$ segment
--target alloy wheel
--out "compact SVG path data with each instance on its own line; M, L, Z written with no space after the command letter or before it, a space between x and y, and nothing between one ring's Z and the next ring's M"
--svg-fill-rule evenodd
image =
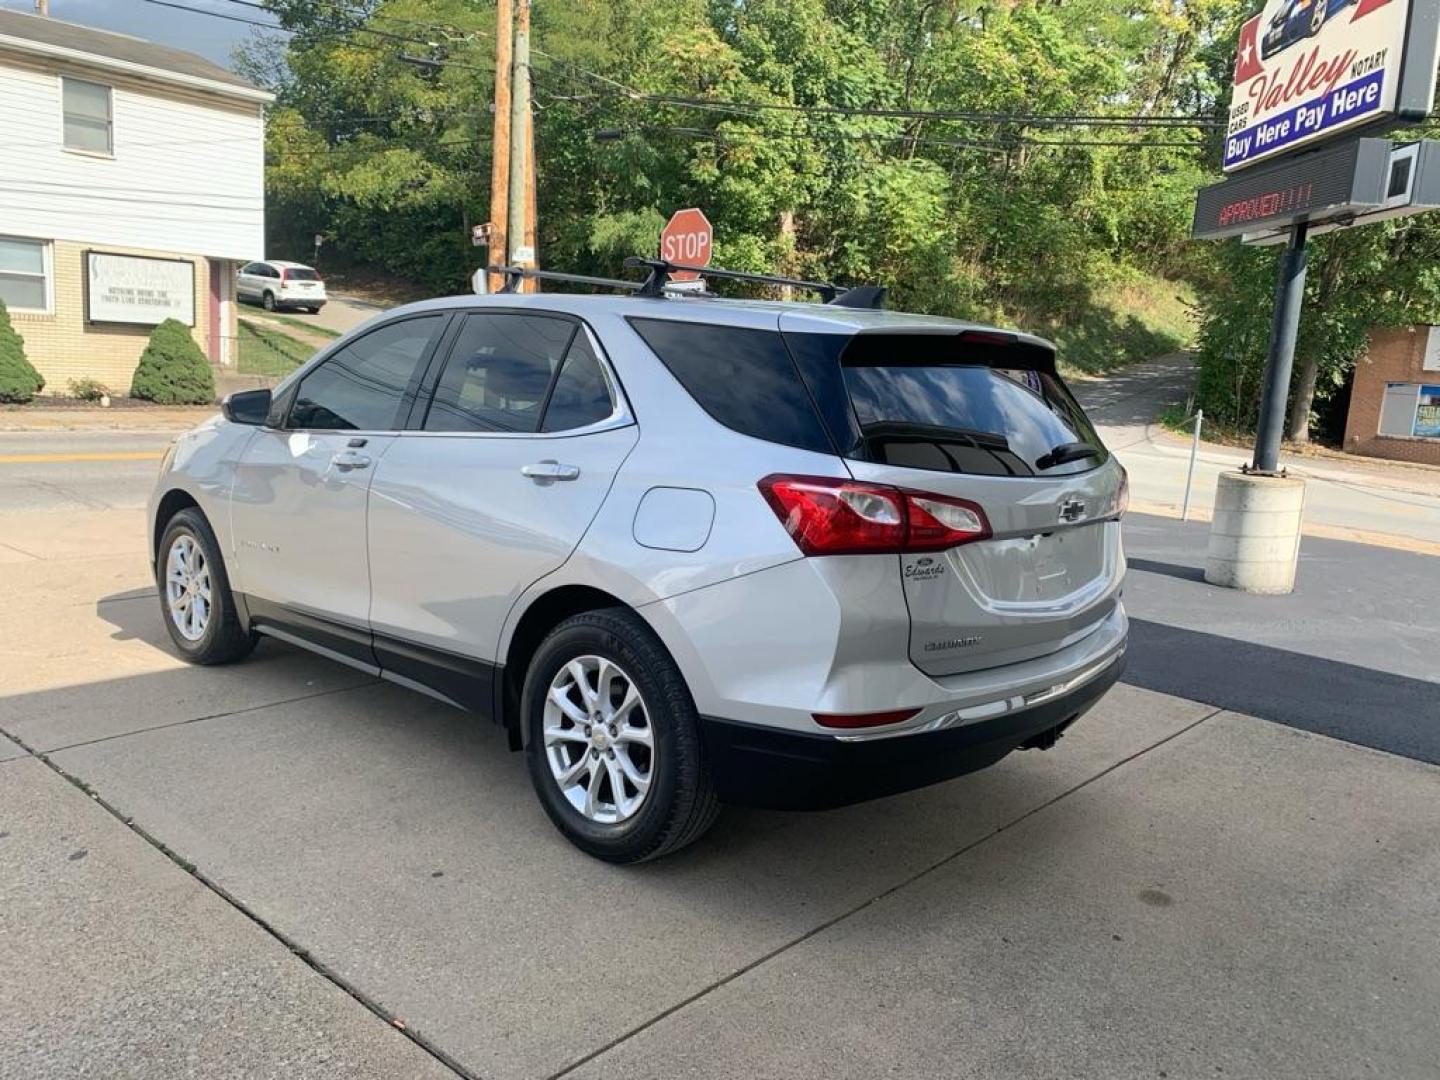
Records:
M596 655L583 655L567 661L553 677L544 705L544 748L552 777L571 806L588 820L600 824L618 824L632 817L643 806L654 775L655 736L646 704L633 679L613 661Z
M188 641L199 641L205 634L212 613L212 583L209 566L202 550L193 537L187 533L180 533L172 543L167 556L165 582L167 607L171 618L179 633Z

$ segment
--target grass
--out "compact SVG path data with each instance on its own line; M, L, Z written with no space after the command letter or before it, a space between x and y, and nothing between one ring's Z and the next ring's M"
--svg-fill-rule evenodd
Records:
M237 370L240 374L270 376L284 376L314 356L315 348L280 331L257 326L243 319L239 325Z
M301 329L317 335L333 339L341 336L341 332L328 327L315 324L290 316L274 313L267 313L264 318Z
M1195 328L1193 316L1195 296L1192 286L1158 277L1136 276L1098 291L1080 315L1061 320L1039 321L1033 329L1056 343L1062 368L1066 373L1102 374L1130 364L1185 349L1193 343Z

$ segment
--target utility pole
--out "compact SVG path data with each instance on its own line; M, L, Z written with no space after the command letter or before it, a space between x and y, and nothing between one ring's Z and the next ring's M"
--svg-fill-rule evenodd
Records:
M49 6L50 0L35 0L35 8L37 13L44 17L49 17Z
M534 251L526 249L527 162L529 139L530 88L529 61L530 0L516 0L512 68L513 72L509 132L510 138L509 161L509 192L507 229L511 264L532 265Z
M537 237L537 178L535 166L535 128L532 111L527 115L526 170L527 180L524 243L532 251L531 266L538 269L539 265ZM533 279L525 279L523 287L526 292L538 292L538 282Z
M488 250L491 263L508 263L507 230L509 205L511 127L511 89L510 85L512 28L511 0L496 0L496 50L490 218L492 233ZM491 274L488 291L497 293L505 284L503 276Z

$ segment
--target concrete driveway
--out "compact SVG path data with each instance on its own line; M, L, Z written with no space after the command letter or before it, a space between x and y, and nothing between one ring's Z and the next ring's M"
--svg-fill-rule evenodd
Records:
M1202 686L1195 697L1122 684L1052 752L1019 754L985 773L904 796L819 815L729 811L703 843L659 864L620 870L579 855L551 829L500 734L440 705L272 641L234 668L188 668L169 651L148 578L139 511L66 508L0 515L0 934L0 1077L146 1077L877 1077L1432 1077L1439 1054L1440 768L1310 732L1282 707L1275 723L1232 711ZM1161 519L1140 519L1131 549L1154 564L1131 578L1127 600L1185 607L1160 590L1194 583L1154 569L1190 555ZM1218 661L1154 623L1134 678L1170 687L1155 671ZM1407 675L1416 725L1437 723L1435 683ZM1242 634L1193 604L1190 616L1223 633ZM1238 669L1253 646L1235 637L1229 654Z

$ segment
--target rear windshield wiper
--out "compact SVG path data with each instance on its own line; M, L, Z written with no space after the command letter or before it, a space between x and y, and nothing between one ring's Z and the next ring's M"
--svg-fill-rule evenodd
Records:
M1076 461L1086 458L1099 456L1099 449L1087 442L1078 441L1059 444L1036 460L1035 467L1039 470L1045 470L1059 465Z

